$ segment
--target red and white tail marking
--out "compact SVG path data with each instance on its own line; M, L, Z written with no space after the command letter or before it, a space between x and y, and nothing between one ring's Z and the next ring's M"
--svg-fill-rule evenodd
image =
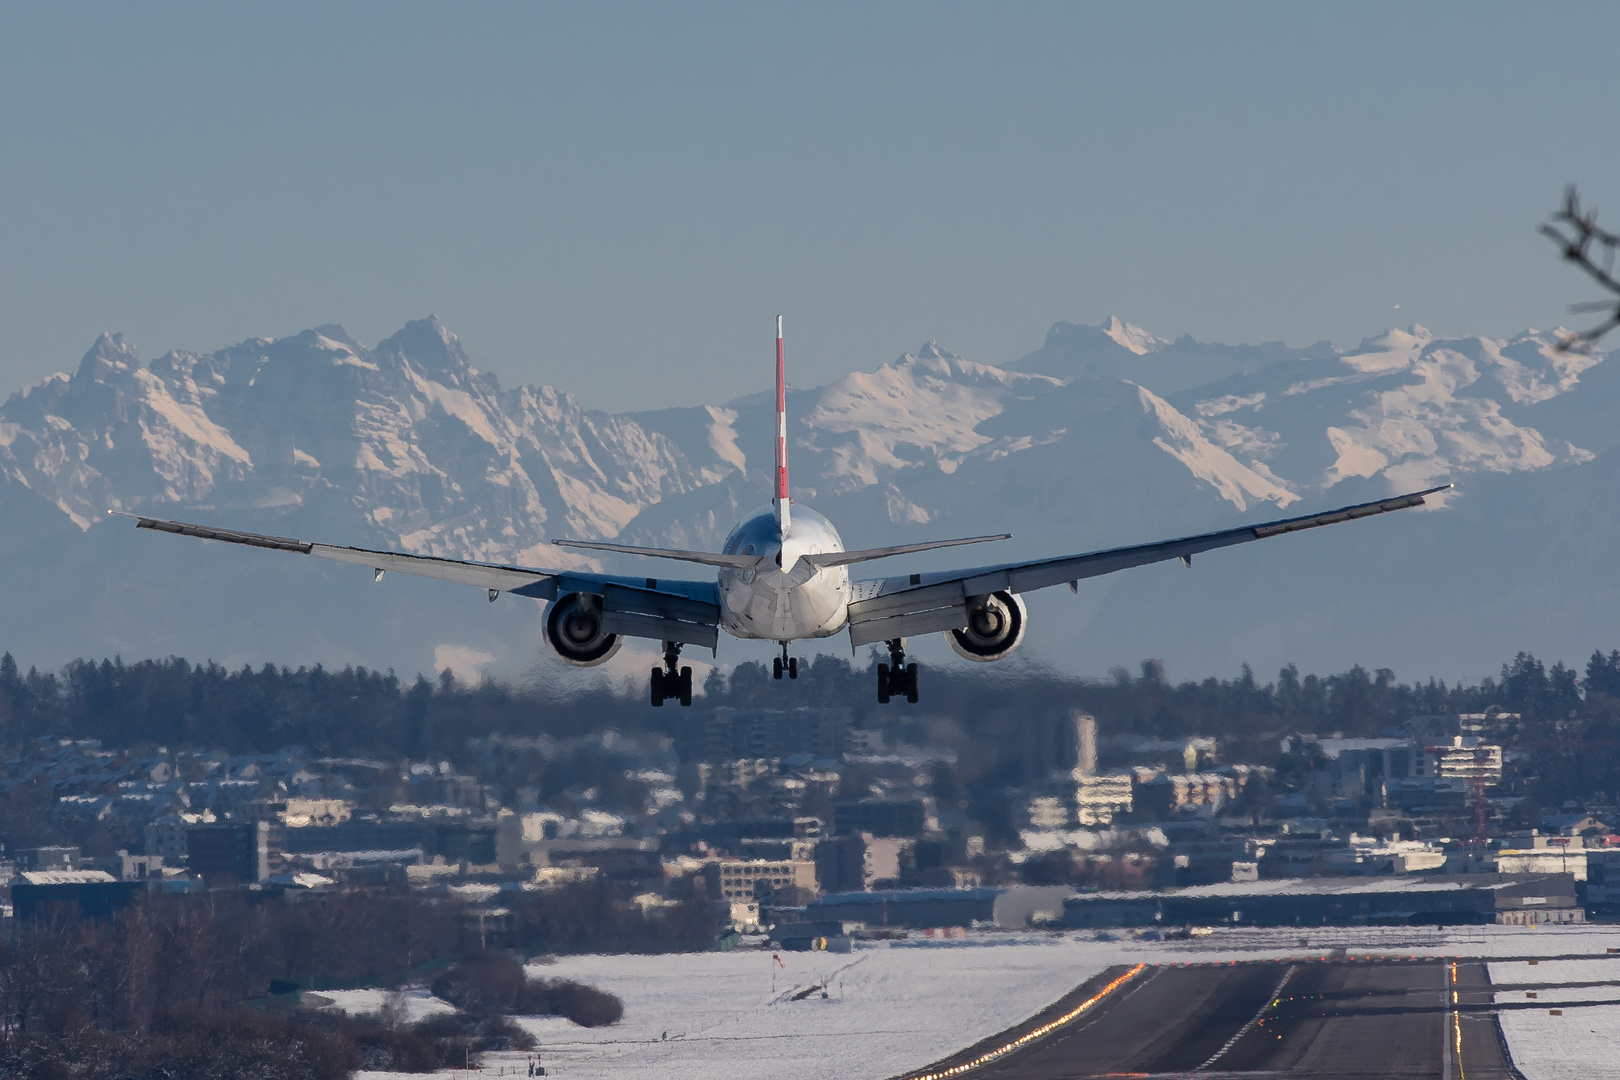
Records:
M777 331L776 408L778 424L776 452L776 486L773 500L780 529L785 534L789 526L790 518L786 433L787 427L785 407L785 374L782 325L782 316L778 315Z

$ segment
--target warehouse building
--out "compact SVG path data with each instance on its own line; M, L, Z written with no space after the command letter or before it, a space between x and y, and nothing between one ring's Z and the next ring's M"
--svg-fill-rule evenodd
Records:
M806 906L806 919L813 922L862 924L869 928L893 928L920 929L979 925L1022 930L1033 923L1058 922L1063 914L1064 899L1073 893L1068 886L1018 886L1001 887L897 889L824 895Z
M1333 925L1558 924L1584 922L1584 910L1577 904L1574 876L1569 874L1473 874L1467 875L1382 878L1332 878L1266 880L1227 883L1135 893L1098 893L1072 896L1064 902L1063 925L1070 927L1140 927L1197 925L1296 926Z

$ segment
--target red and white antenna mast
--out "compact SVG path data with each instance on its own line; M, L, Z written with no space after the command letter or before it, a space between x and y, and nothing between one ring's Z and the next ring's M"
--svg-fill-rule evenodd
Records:
M775 466L776 470L774 504L780 531L785 536L790 526L790 505L786 441L787 427L785 407L785 373L783 343L782 316L778 315L777 327L776 408L778 424Z

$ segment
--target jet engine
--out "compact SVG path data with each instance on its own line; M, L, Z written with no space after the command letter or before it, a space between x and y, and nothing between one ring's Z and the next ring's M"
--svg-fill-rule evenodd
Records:
M623 641L618 635L604 632L601 596L584 593L571 593L560 597L552 604L545 623L545 636L549 645L565 662L579 666L594 666L605 662L617 652Z
M1023 639L1027 622L1027 610L1021 596L1007 591L1002 591L971 599L968 604L968 626L944 633L951 647L960 657L977 662L987 662L1001 659L1013 650Z

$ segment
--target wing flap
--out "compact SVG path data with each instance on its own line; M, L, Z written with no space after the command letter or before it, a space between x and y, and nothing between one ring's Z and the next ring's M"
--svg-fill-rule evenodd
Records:
M929 585L881 594L872 599L851 603L849 610L851 622L877 619L961 603L965 595L960 581L949 581L935 585Z
M602 590L604 611L653 616L660 618L713 625L717 625L720 617L719 605L680 596L649 590L631 588L608 583Z
M966 626L968 621L966 602L959 602L953 605L917 612L902 613L879 618L856 618L851 616L849 628L852 645L856 646L898 638L948 631Z
M715 649L718 642L718 627L714 624L701 624L643 614L624 612L604 612L602 625L606 632L661 641L673 641Z

